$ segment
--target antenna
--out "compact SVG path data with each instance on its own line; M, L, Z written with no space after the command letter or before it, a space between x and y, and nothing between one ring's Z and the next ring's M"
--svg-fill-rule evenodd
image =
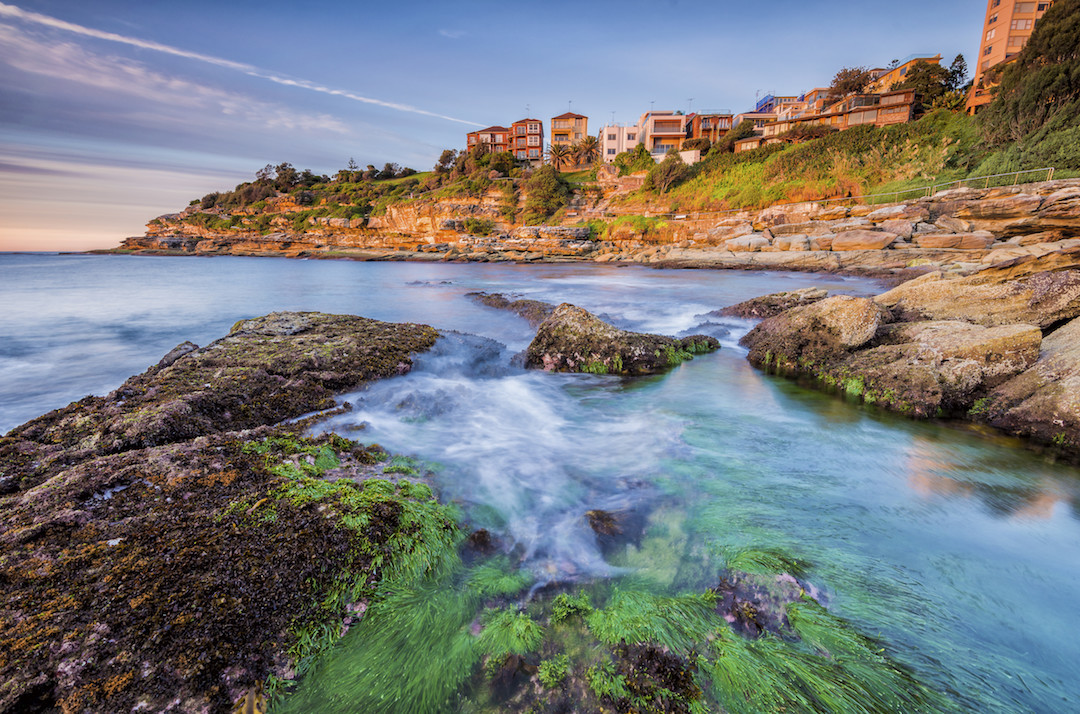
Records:
M531 113L531 105L527 104L526 107L526 117L529 117Z
M655 100L650 100L650 114L653 110L653 107L655 103Z
M688 101L688 115L692 110L692 106L693 98L689 98Z
M568 112L572 112L572 100L568 100Z
M611 112L611 125L614 125L615 123L615 118L614 120L615 112L613 109Z

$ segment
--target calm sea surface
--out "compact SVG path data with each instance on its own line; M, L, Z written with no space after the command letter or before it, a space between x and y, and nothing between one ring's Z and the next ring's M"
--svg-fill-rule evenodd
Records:
M442 497L459 501L473 524L486 526L515 547L537 582L621 578L657 588L707 587L707 577L693 567L701 553L733 546L780 548L811 564L808 579L823 592L831 610L855 622L925 679L983 711L1080 711L1080 521L1077 510L1080 470L1055 464L1010 442L954 425L907 421L763 375L748 366L736 342L752 323L704 314L756 295L808 286L864 295L880 291L873 282L807 274L651 270L638 268L329 262L246 258L163 258L108 256L0 255L0 432L88 394L105 394L186 339L202 345L225 334L236 320L279 310L312 310L432 324L446 335L410 374L346 396L357 408L326 426L438 465ZM512 293L549 302L573 302L624 328L669 334L704 332L720 337L724 349L681 365L667 375L635 379L525 372L510 361L532 338L533 329L514 315L477 305L464 294L477 290ZM602 554L582 517L585 510L632 508L648 502L651 521L643 547L613 561Z

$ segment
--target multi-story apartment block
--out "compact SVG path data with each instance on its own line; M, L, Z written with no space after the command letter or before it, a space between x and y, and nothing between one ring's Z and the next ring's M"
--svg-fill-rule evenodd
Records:
M732 128L732 114L717 112L701 112L687 115L685 139L708 138L712 143L716 141Z
M601 156L604 161L610 163L620 153L631 150L641 143L641 131L638 125L621 126L617 125L609 125L601 128L599 136L601 147Z
M588 118L583 115L567 112L551 119L551 145L561 145L570 146L575 144L588 135Z
M890 91L894 85L902 83L911 69L920 62L925 62L931 64L940 64L941 58L940 53L935 55L925 54L917 54L911 55L900 61L890 68L878 68L872 71L877 75L866 91L870 93L881 93Z
M910 89L875 94L852 95L826 108L823 112L814 114L807 113L799 117L780 118L765 125L762 130L761 137L766 145L780 141L780 136L794 128L801 126L823 125L842 130L865 124L883 126L910 121L914 115L915 91Z
M536 164L542 163L544 155L544 132L542 123L539 119L526 118L512 123L510 130L510 150L518 160Z
M1026 44L1037 21L1052 4L1054 0L1045 0L1041 2L1020 2L1016 0L988 0L978 59L975 69L973 85L967 99L966 110L971 115L991 101L993 82L988 80L986 72L995 66L1012 60Z
M681 146L686 137L686 115L672 111L651 111L642 115L639 121L641 143L645 145L654 159L660 160L672 149L678 150Z
M490 151L495 152L504 152L510 150L510 128L499 126L493 126L482 130L467 133L467 149L471 150L477 145L482 143L487 145Z

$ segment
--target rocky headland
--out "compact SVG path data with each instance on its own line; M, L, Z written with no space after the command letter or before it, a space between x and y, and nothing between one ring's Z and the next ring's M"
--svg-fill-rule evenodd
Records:
M480 198L405 201L387 206L385 214L364 220L313 216L298 230L292 217L300 208L283 197L268 202L269 233L245 227L253 219L216 213L214 219L242 219L229 230L210 228L196 206L152 220L145 236L125 239L122 252L211 255L262 255L389 260L555 262L568 261L638 263L666 267L770 269L883 274L936 268L967 274L1020 257L1038 256L1080 245L1080 178L987 189L957 188L890 205L863 205L847 200L776 205L759 211L676 214L654 206L608 205L605 198L575 199L574 210L557 225L523 226L508 223L501 213L503 195L496 189ZM469 219L483 220L492 228L486 236L468 233Z

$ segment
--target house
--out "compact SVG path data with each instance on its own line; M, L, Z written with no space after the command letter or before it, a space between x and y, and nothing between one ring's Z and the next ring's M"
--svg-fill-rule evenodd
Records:
M941 58L940 53L935 55L923 54L913 54L898 62L892 67L872 70L876 75L875 80L867 87L867 92L877 94L888 91L904 81L909 71L917 64L921 62L932 64L940 64Z
M638 123L640 130L640 140L646 147L655 160L662 160L669 150L674 149L678 151L686 137L686 117L679 112L671 111L650 111L641 116Z
M739 153L759 148L766 144L766 138L760 134L756 134L749 137L737 140L734 144L734 152Z
M479 144L486 144L491 152L504 152L510 150L510 144L509 139L511 130L509 128L500 126L493 126L467 134L467 149L471 150Z
M526 161L537 166L543 162L544 154L544 133L542 123L539 119L525 118L512 123L510 129L510 149L518 161Z
M551 119L551 145L559 145L572 146L588 135L588 118L583 115L567 112Z
M617 125L609 125L602 127L599 133L601 148L601 156L604 162L611 162L619 154L632 149L641 143L641 131L638 124L625 126Z
M1019 2L1015 0L988 0L980 44L980 49L972 87L964 110L970 114L974 114L991 101L994 81L986 75L990 69L1013 60L1027 42L1037 22L1053 4L1053 0L1045 0L1041 2Z
M798 117L780 118L765 125L762 130L761 135L767 145L783 141L782 136L793 129L803 126L823 125L842 130L865 124L871 124L878 127L911 121L914 115L915 94L914 90L907 89L875 94L865 94L853 95L831 105L819 114L804 114Z
M715 143L721 137L732 128L733 115L729 113L715 112L701 112L687 115L685 139L691 139L706 138Z

